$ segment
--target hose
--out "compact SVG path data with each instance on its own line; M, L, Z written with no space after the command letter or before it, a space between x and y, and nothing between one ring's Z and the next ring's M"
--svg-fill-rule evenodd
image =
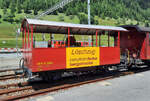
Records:
M23 71L24 76L26 72L26 71L24 67L24 63L25 59L23 58L21 58L19 62L19 69L20 67Z
M19 67L22 68L23 72L23 76L26 77L32 78L30 77L32 77L32 73L28 68L24 66L24 62L27 61L23 58L21 58L19 62Z

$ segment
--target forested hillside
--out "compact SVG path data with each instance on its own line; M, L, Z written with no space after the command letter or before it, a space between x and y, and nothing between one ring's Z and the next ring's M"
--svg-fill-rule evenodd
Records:
M106 25L117 26L127 24L136 24L142 26L150 26L150 0L91 0L91 23L93 24ZM21 20L25 18L25 17L29 18L33 18L44 11L51 7L60 1L61 0L0 0L0 47L16 47L16 29L20 27ZM54 14L47 15L39 19L41 19L53 21L60 21L72 23L78 23L87 24L87 0L75 0L66 6L54 12L52 13ZM21 48L21 38L19 38L19 45Z
M148 27L148 23L150 23L150 0L91 0L91 13L92 17L91 17L93 25L94 24L99 24L99 23L95 18L95 16L97 16L103 19L104 19L107 17L115 19L123 19L122 21L130 19L132 20L136 20L138 25L138 22L142 22L145 23ZM0 0L0 7L1 9L0 14L1 22L4 21L6 21L12 23L17 22L15 23L20 23L20 20L25 16L28 14L33 15L28 17L32 17L43 11L44 11L52 6L56 3L60 1L61 0ZM77 15L80 21L80 23L87 23L87 0L74 0L73 2L63 8L60 9L53 13L53 14L57 15L59 13L63 13L68 16L71 15ZM22 14L22 16L16 17L20 14Z

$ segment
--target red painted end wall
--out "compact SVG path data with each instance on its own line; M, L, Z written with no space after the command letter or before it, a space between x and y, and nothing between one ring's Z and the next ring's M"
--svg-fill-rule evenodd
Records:
M116 47L100 47L100 65L116 64L119 64L120 62L120 48Z

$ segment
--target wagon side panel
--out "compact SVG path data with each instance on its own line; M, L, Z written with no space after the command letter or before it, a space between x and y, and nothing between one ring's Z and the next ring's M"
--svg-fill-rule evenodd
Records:
M32 64L32 68L31 66L32 72L47 71L51 71L61 69L65 69L66 67L66 48L52 48L46 49L48 48L42 49L38 48L40 49L35 49L33 50L32 61L33 61Z

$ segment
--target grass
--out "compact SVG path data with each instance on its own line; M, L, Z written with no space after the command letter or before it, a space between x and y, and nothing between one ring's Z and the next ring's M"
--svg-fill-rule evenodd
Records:
M41 20L55 21L60 22L74 23L77 24L80 22L78 17L77 16L73 16L73 18L70 17L73 15L67 16L66 15L62 13L58 13L58 15L48 15L44 17L41 18Z
M4 24L0 24L0 38L15 38L16 34L15 33L15 26L11 24L7 23L2 23Z
M1 38L0 41L0 48L16 48L16 42L17 42L15 38L10 38L4 39L6 38ZM22 43L22 40L20 39L18 39L18 47L20 47L21 49L22 45L21 47Z
M2 19L0 19L1 23L0 24L0 48L5 48L9 47L11 48L16 47L16 29L20 27L20 24L11 24L7 22L2 21ZM47 15L41 18L43 20L54 21L61 22L65 22L78 24L80 22L78 17L74 15L66 16L65 14L61 13L57 14L59 15ZM133 21L129 19L125 19L125 21L124 23L123 19L119 18L117 20L110 18L106 17L105 19L100 18L97 16L96 15L94 19L98 20L98 23L101 25L117 26L119 22L119 25L128 24L134 24L138 23L134 20ZM16 14L15 18L13 19L20 19L26 17L24 16L31 18L33 18L33 15L31 14L19 13L21 14ZM84 38L80 36L75 36L76 38L76 40L88 41L88 36L85 36ZM55 35L55 40L64 40L64 35ZM106 41L102 41L103 46L104 45L107 45L107 36L105 35L101 37L105 40ZM21 39L20 37L22 36L19 36L19 47L21 47ZM38 35L37 38L37 40L41 40L41 35ZM0 11L0 13L3 17L3 13L1 8ZM49 35L46 35L47 40L49 39ZM141 25L144 23L140 22ZM8 8L8 12L10 11ZM111 41L112 43L114 42L112 41Z

